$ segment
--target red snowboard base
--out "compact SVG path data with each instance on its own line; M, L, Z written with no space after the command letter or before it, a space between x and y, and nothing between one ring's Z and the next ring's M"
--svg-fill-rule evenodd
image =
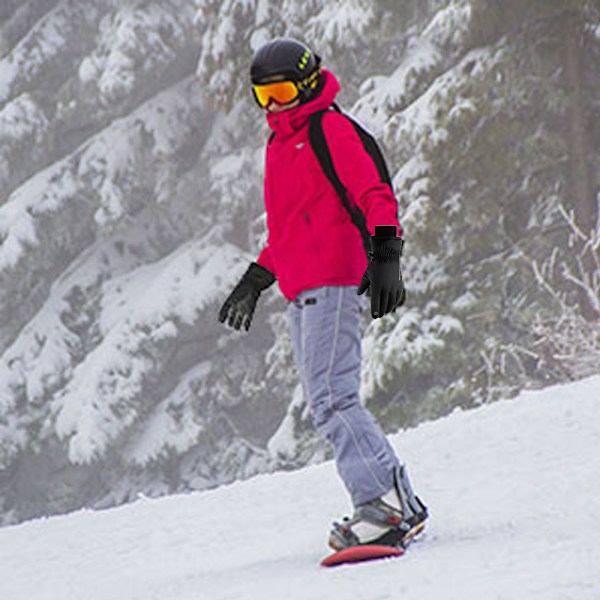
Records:
M355 546L343 549L329 556L322 560L321 565L327 567L331 567L346 563L361 562L387 557L400 556L404 554L403 549L380 545L364 545L362 546Z

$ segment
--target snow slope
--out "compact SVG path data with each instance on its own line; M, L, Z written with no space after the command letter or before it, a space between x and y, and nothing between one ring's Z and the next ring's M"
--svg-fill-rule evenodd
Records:
M4 600L174 600L356 599L485 600L497 599L598 600L600 592L600 375L573 383L525 393L517 399L503 401L467 412L458 411L443 419L390 437L409 467L416 487L433 512L427 535L402 558L327 570L318 565L326 553L326 536L331 522L349 511L349 503L332 461L293 472L264 475L206 492L154 500L141 499L134 504L100 512L88 511L33 521L0 530L0 597Z

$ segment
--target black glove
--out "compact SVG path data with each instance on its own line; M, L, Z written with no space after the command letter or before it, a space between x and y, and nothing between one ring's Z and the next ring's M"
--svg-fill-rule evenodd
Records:
M375 235L371 237L373 251L369 252L369 263L356 293L360 295L371 286L371 312L373 318L379 318L393 310L404 303L406 295L400 270L400 257L402 252L403 242L402 238L396 236L396 226L375 226Z
M260 293L274 283L276 279L275 275L257 263L252 262L240 281L234 289L223 305L219 313L219 322L223 323L228 317L228 325L234 329L239 330L243 323L246 331L248 331Z

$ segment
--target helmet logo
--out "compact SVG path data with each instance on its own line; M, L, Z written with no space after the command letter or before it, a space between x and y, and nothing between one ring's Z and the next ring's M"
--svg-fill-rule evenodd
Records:
M297 66L300 70L304 70L307 64L311 54L310 50L306 50L303 54Z

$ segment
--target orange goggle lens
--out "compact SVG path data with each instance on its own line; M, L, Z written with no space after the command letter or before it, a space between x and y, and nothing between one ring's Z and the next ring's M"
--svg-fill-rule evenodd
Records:
M253 90L254 96L261 107L267 107L271 98L276 102L280 104L286 104L293 101L298 97L299 91L295 83L291 81L281 81L258 85L254 85Z

